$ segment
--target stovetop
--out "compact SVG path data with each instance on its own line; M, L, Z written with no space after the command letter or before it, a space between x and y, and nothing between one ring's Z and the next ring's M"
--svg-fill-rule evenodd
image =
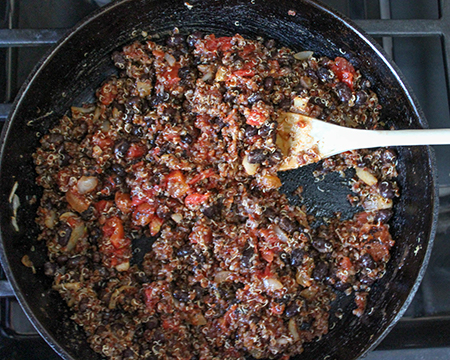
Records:
M432 128L450 127L449 98L450 81L448 72L450 68L450 0L323 0L322 2L353 19L379 42L400 68L416 95ZM450 180L450 146L434 147L438 164L440 210L435 243L428 268L422 283L413 301L404 316L373 353L366 356L367 360L390 359L450 359L450 260ZM85 16L110 0L0 0L0 128L6 119L12 101L19 88L40 58L62 35L65 31ZM20 360L24 359L47 360L60 359L39 336L27 319L14 297L8 284L0 281L0 359ZM5 278L0 268L0 280Z

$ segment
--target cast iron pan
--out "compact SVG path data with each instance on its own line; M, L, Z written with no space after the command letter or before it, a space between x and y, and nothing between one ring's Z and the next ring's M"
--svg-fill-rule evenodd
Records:
M34 223L37 202L33 202L33 195L39 197L40 191L34 183L35 175L31 155L38 144L39 134L43 134L75 103L81 103L92 98L93 91L107 75L115 71L110 60L110 53L130 41L141 38L143 30L152 35L165 36L176 26L183 33L201 30L219 35L231 35L238 33L251 38L259 36L276 39L278 43L296 50L310 50L329 57L344 56L372 82L383 106L382 115L383 120L400 128L419 128L428 126L410 91L396 68L377 45L351 23L323 6L308 0L296 1L274 0L189 0L189 4L181 0L125 0L114 3L92 15L66 35L38 66L24 85L13 106L8 123L3 130L1 148L0 192L2 208L0 224L1 238L1 257L3 266L21 304L32 322L48 343L65 359L96 359L100 358L86 344L83 330L76 327L69 319L70 314L57 293L51 292L51 280L43 275L42 266L45 261L45 246L35 240L38 230ZM437 202L434 157L430 147L403 147L398 149L401 197L395 204L395 214L391 222L392 233L396 243L385 275L374 287L364 316L358 319L352 315L353 302L350 297L340 297L335 307L343 310L344 318L330 326L330 332L320 340L307 345L304 353L297 359L355 359L377 344L401 316L416 291L428 260L435 230ZM344 210L346 217L356 210L346 205L345 195L348 190L345 179L329 175L319 186L311 180L311 167L300 170L283 174L284 190L288 192L303 183L306 190L305 198L309 198L308 207L320 215L329 215L338 210ZM16 232L11 224L12 211L7 200L16 180L18 184L17 194L21 200L17 221L20 231ZM35 265L37 274L21 264L23 254L28 254Z

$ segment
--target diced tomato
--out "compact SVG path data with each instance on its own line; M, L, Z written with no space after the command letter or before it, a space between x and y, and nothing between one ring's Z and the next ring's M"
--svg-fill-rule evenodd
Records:
M94 145L98 145L102 150L104 150L113 146L114 142L111 138L107 137L106 137L100 130L93 136L92 141Z
M155 207L149 203L143 202L137 206L133 213L133 218L135 223L139 226L144 226L148 224L149 224L153 217L153 215L155 211Z
M124 230L123 226L122 221L118 216L114 216L108 219L107 219L103 227L103 232L104 236L110 239L112 245L117 249L122 248L129 244L129 241L126 241L124 234Z
M85 211L89 208L90 202L91 201L87 200L85 196L78 193L79 192L74 189L72 189L67 192L65 196L66 200L73 209L79 213L81 213Z
M232 38L230 37L221 37L216 39L214 35L209 35L206 40L205 45L206 50L210 51L214 51L219 50L225 52L223 51L228 51L232 46L231 42Z
M167 67L167 70L163 73L161 74L161 78L159 79L164 85L168 85L170 87L176 84L181 80L178 76L178 72L180 68L180 65L176 63L172 66Z
M244 69L242 70L238 70L233 72L233 75L241 77L253 77L255 74L256 73L252 70L248 69Z
M260 126L265 123L265 122L267 119L267 114L257 110L252 110L248 116L247 115L246 123L253 126Z
M146 146L142 144L138 143L132 143L129 148L127 154L127 158L130 159L135 159L140 157L146 154L147 152L148 151Z
M356 74L356 72L352 64L346 60L347 59L341 57L337 57L334 62L330 62L330 66L332 70L336 75L340 81L345 83L349 86L352 91L353 89L353 81L354 77Z
M152 51L152 54L157 58L163 58L165 54L162 50L161 50L156 49Z
M353 267L353 265L349 257L343 257L341 261L340 262L340 267L341 267L345 270L351 270Z
M270 310L274 315L279 315L283 314L285 307L285 305L283 304L273 304Z
M188 193L190 189L187 183L184 175L182 171L178 170L174 170L167 175L165 180L167 184L167 191L171 197L177 198L181 198Z
M133 196L132 199L131 206L134 207L144 202L151 202L152 198L153 200L155 196L155 191L152 189L148 190L147 190L140 192L139 191L139 196Z
M274 256L274 252L271 250L265 249L261 249L260 251L261 257L269 263L273 262Z
M117 95L117 88L116 84L106 83L99 90L97 95L99 100L102 104L107 105L111 104Z
M112 201L106 200L101 200L94 204L95 209L100 213L104 213L108 212L108 211L112 205Z
M214 171L211 167L210 169L205 170L194 176L188 183L189 185L193 185L200 181L205 179L213 175L214 175Z
M209 194L206 194L194 193L187 196L186 195L185 201L185 205L188 206L193 206L198 205L205 202L209 198Z
M154 215L151 220L149 226L151 236L156 236L159 232L163 223L164 223L164 220L155 215Z
M118 191L115 195L115 203L117 208L124 214L128 214L131 210L131 198L129 194Z

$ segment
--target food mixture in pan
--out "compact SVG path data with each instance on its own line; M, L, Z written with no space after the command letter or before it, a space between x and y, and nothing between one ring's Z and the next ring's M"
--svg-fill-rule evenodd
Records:
M380 106L369 82L344 58L331 59L276 46L273 40L248 40L239 35L224 37L194 33L187 37L174 33L163 45L150 41L128 45L111 55L119 73L107 79L97 90L95 103L73 108L42 140L34 156L38 183L44 190L37 219L42 231L39 239L47 243L49 260L44 267L45 273L54 279L53 288L59 292L73 312L72 319L83 328L92 349L110 359L199 359L288 358L303 351L303 344L320 338L328 332L331 304L338 293L355 294L354 315L361 316L364 312L371 285L383 275L393 242L387 223L392 214L392 199L400 194L396 183L396 153L389 149L353 151L324 160L316 171L318 179L333 171L352 173L350 203L365 209L350 220L341 220L338 213L324 225L312 229L313 217L303 208L291 205L279 189L282 183L276 173L284 157L277 135L277 119L282 112L296 112L346 126L373 129L379 127Z

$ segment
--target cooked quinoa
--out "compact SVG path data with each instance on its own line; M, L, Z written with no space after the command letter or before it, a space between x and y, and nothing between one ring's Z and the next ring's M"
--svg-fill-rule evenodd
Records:
M282 111L296 112L346 126L372 129L378 128L380 106L369 82L344 58L330 59L306 52L296 53L286 48L278 48L273 40L248 40L241 36L217 37L196 32L187 37L174 33L163 45L150 41L134 43L111 55L119 73L106 80L96 92L96 102L76 107L43 137L34 157L38 176L36 181L44 190L36 219L42 231L39 238L47 243L49 260L44 267L45 273L54 279L54 286L72 310L72 319L86 331L89 344L97 352L110 359L203 359L286 358L302 352L304 344L327 334L331 305L338 292L355 293L355 316L363 315L371 285L383 275L393 242L387 223L392 215L392 199L400 194L396 182L396 153L389 149L353 151L324 160L316 171L318 177L333 171L355 170L349 202L365 209L350 220L343 221L337 216L316 229L310 226L312 216L302 208L291 204L279 190L281 182L276 173L284 157L277 140L277 119Z

